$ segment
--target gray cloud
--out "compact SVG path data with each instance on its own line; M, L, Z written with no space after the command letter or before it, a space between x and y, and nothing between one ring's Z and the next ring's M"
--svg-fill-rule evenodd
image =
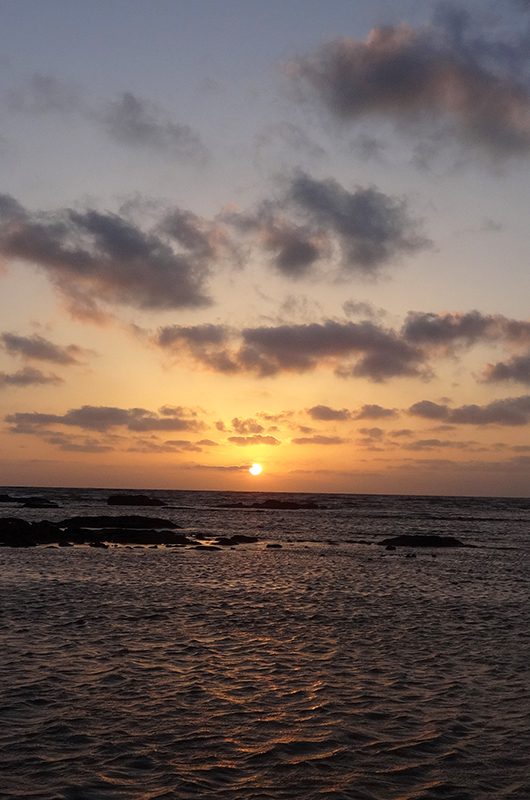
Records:
M83 104L79 90L74 86L58 79L50 75L35 73L23 85L9 90L6 95L6 103L10 110L32 114L62 113L60 114L75 112L82 110Z
M62 379L54 374L45 375L39 370L31 367L27 367L12 373L0 372L0 388L5 387L23 387L35 385L47 385L45 384L56 385L62 383Z
M447 405L434 403L430 401L420 401L409 408L410 414L430 419L443 420L453 424L487 425L492 424L496 425L519 426L528 424L530 420L530 395L500 399L483 406L472 404L451 408Z
M38 335L30 336L23 336L8 332L4 332L0 337L0 341L7 352L11 355L19 356L29 359L47 361L62 365L79 365L83 358L93 354L93 352L72 344L65 346L58 345Z
M439 14L434 25L414 29L406 25L380 27L373 30L365 40L345 39L329 42L312 54L299 58L290 65L290 74L297 84L320 102L335 117L344 121L387 118L399 124L406 123L415 134L426 129L432 132L434 125L467 144L473 144L496 156L526 154L530 151L530 99L528 87L520 77L528 57L528 44L524 34L501 40L496 33L490 40L472 32L471 16L465 12L456 12L446 8L445 14Z
M394 409L385 408L377 404L365 404L355 415L355 420L368 419L375 419L394 418L399 416L398 412Z
M484 378L485 382L493 382L512 381L530 385L530 353L519 356L515 356L506 361L488 365L485 371Z
M412 344L434 348L449 348L455 345L470 346L481 341L499 341L504 340L518 344L530 343L530 322L515 320L499 315L484 315L477 311L473 311L465 313L446 313L440 314L428 312L409 312L401 331L402 337Z
M414 252L427 246L429 242L419 234L418 225L409 215L407 204L404 199L389 196L372 187L366 188L361 187L352 192L345 189L334 179L317 180L305 173L299 171L292 180L288 192L288 197L295 207L313 223L336 237L340 247L343 268L347 271L374 274L383 266L402 255Z
M269 435L253 434L255 435L241 436L232 436L228 437L228 441L239 446L258 445L271 445L276 446L282 444L279 440L273 436Z
M192 159L202 161L207 157L207 151L198 134L187 125L179 124L170 119L152 103L130 92L124 92L115 100L107 104L103 111L98 113L98 118L110 137L120 144L135 147L144 147L162 152L180 159Z
M307 412L310 417L315 420L334 421L343 421L351 419L351 412L346 409L332 409L331 407L324 405L318 405L308 409Z
M123 409L118 407L96 406L85 405L79 408L69 410L63 415L50 414L37 412L19 412L6 416L5 420L11 426L10 431L16 433L36 433L41 429L53 425L72 427L103 432L121 427L133 432L158 431L196 431L202 429L202 423L194 417L186 418L176 416L168 417L161 417L153 412L140 408Z
M359 323L347 322L341 323L329 320L322 323L249 328L236 332L222 326L170 326L160 329L154 340L157 345L177 355L181 355L183 347L196 360L207 368L224 373L254 373L262 377L271 376L284 372L307 372L326 364L333 366L344 377L361 376L378 382L394 376L418 376L424 373L424 355L420 350L401 340L395 332L367 321Z
M272 262L275 268L287 277L299 278L313 271L317 262L325 258L327 262L339 262L342 272L349 275L353 273L374 277L382 268L403 256L427 247L430 243L421 235L419 223L411 217L406 199L387 195L373 187L358 187L350 192L333 179L319 180L300 170L281 180L281 192L277 199L262 202L253 213L224 213L222 218L243 233L252 233L259 247L272 254Z
M1 196L0 201L0 254L7 258L16 258L32 263L44 271L58 290L67 300L75 314L91 316L101 313L101 304L127 305L143 309L169 309L202 307L210 302L205 292L205 284L213 259L190 242L183 251L175 252L171 244L158 233L147 232L118 215L90 210L81 212L70 209L44 214L28 212L9 196Z
M252 418L244 419L240 419L236 417L232 419L232 426L233 430L240 434L259 434L263 433L264 429L262 425Z
M347 440L337 436L330 436L315 434L316 435L305 437L296 437L291 440L292 443L298 445L340 445L346 443Z

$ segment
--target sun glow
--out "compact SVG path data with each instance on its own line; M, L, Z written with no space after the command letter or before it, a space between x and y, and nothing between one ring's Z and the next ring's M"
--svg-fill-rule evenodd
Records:
M263 469L262 465L258 463L253 463L249 469L249 473L254 476L258 476L262 473Z

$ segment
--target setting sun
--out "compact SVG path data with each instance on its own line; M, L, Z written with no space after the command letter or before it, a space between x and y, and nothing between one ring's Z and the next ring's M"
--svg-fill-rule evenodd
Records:
M253 463L251 467L249 469L249 473L254 476L258 476L262 473L263 469L262 465L258 463Z

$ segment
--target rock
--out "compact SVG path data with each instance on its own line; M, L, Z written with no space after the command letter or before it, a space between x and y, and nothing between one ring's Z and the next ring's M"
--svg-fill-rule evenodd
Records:
M59 547L72 547L73 545L73 543L66 540L62 540L58 542Z
M39 497L31 497L27 498L20 498L20 502L23 502L22 508L46 509L51 509L60 508L59 504L54 501L49 500L45 498Z
M209 545L199 544L194 546L195 551L196 550L205 551L219 551L223 548L213 545Z
M138 494L118 494L109 496L107 500L107 505L120 506L153 506L162 507L167 505L163 501L146 495Z
M10 496L11 495L5 494L0 494L0 503L3 503L18 502L18 499Z
M281 549L282 547L282 545L278 543L268 543L266 546L266 548L271 549Z
M395 551L396 549L395 545L389 544L387 546L386 544L385 550L390 551Z
M402 546L407 547L425 547L430 548L434 547L438 548L443 547L473 547L473 545L467 545L452 536L443 536L423 534L418 534L408 535L405 534L394 537L386 538L379 542L380 545L388 547L389 546L398 547Z
M135 529L126 529L104 528L99 530L79 528L80 529L68 529L68 538L78 543L88 543L92 541L103 541L115 544L144 545L148 546L166 544L172 544L185 545L194 543L183 533L169 530Z
M95 516L76 516L65 519L58 523L58 526L64 528L117 528L140 529L152 528L173 529L180 527L175 523L165 519L154 517L147 517L136 515L113 516L101 515Z
M233 534L235 535L224 537L218 537L216 540L216 544L222 546L232 546L240 544L249 543L254 543L258 541L258 538L254 536L242 534Z
M102 541L98 540L90 542L89 541L89 546L93 548L97 548L108 549L108 544Z

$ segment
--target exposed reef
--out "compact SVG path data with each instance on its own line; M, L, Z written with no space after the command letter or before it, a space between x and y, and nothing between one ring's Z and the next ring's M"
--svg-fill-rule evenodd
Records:
M150 506L155 507L163 507L167 505L162 500L141 494L116 494L114 495L110 495L107 499L107 504L113 506L141 506L145 507Z
M427 535L413 534L404 534L393 537L386 538L377 543L389 549L399 547L449 548L458 547L473 547L473 545L467 545L454 537L450 536Z

